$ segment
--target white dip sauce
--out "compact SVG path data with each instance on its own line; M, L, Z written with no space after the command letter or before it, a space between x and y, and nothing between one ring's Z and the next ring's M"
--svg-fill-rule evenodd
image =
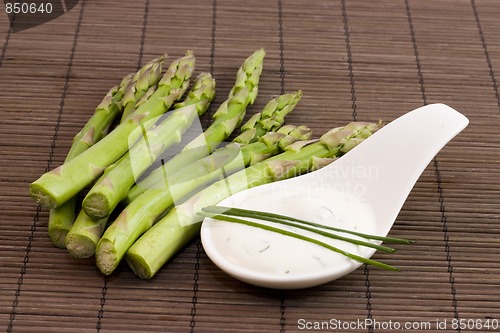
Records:
M234 223L221 223L220 227L214 235L214 241L220 252L225 253L226 258L235 264L250 270L273 274L298 274L311 273L317 270L351 264L352 260L342 255L315 244L262 229ZM308 221L369 234L375 234L375 215L371 206L366 202L356 197L334 192L318 197L309 195L291 196L268 200L261 197L250 198L236 207L271 212L291 216ZM320 240L343 250L360 255L368 253L367 248L336 240L291 227L282 226L289 229ZM352 238L357 237L349 234L340 234Z

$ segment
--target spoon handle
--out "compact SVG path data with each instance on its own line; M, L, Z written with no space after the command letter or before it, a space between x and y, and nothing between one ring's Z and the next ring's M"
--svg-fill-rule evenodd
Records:
M338 189L362 197L371 203L377 211L378 221L388 221L382 226L383 234L388 232L408 195L423 171L436 154L454 137L466 127L469 121L465 116L445 104L431 104L412 111L389 123L337 161L318 171L323 174L318 179L327 176L322 180L328 184L328 177L335 177L330 179Z

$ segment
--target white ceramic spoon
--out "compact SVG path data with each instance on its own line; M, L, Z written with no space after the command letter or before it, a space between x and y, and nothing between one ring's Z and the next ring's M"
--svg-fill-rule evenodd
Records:
M371 234L386 236L389 232L411 190L425 168L442 147L467 126L468 118L444 104L433 104L416 109L392 121L341 158L320 170L301 176L252 188L236 194L221 202L220 206L227 206L274 212ZM285 289L305 288L325 283L343 276L358 268L361 264L317 245L257 228L206 218L203 223L201 231L202 243L207 254L216 265L231 276L251 284L265 287ZM376 250L337 241L329 241L334 245L367 258L371 257Z

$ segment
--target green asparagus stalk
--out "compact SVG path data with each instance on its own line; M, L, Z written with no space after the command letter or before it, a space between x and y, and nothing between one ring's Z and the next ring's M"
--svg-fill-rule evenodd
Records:
M75 215L77 199L75 196L62 205L56 208L52 208L49 213L48 228L48 234L50 239L54 246L61 248L65 248L65 239L71 227L75 220Z
M123 105L123 111L121 119L122 123L135 109L145 95L147 99L156 89L156 85L161 77L162 69L162 65L168 54L165 54L155 59L154 59L145 65L134 75L133 82L125 92L122 103Z
M174 109L178 109L183 108L190 105L196 104L199 108L208 109L208 107L215 96L216 90L216 82L210 73L201 73L197 78L193 86L183 100L174 104L172 107ZM199 112L200 116L201 114L200 110Z
M79 213L71 228L65 238L65 244L66 248L71 255L76 258L87 258L94 255L96 246L108 222L108 217L96 220L88 216L83 209Z
M264 49L259 49L246 59L238 70L235 83L232 88L227 99L218 109L213 116L214 121L208 129L185 147L183 151L188 151L202 147L209 152L213 151L222 141L226 139L243 120L246 112L246 107L253 104L258 94L258 85L263 66L263 62L265 55Z
M322 136L319 141L303 143L297 142L291 145L287 151L251 166L213 184L199 192L171 210L133 244L126 253L126 261L136 275L144 279L148 279L154 276L163 265L178 251L194 238L198 234L202 219L198 214L206 206L215 205L232 194L259 185L284 179L316 169L324 165L333 157L339 156L347 152L378 129L379 125L370 123L351 123L345 127L333 129ZM114 250L111 243L102 248L110 253Z
M73 139L72 145L66 157L66 162L72 159L88 149L108 133L109 128L111 124L122 111L122 101L124 94L124 90L130 85L132 78L132 74L125 76L119 86L111 88L101 102L97 107L95 112L80 131L75 136Z
M128 151L129 143L136 141L141 133L133 130L167 111L173 103L183 95L189 84L189 80L194 69L195 59L192 53L188 52L186 56L176 60L172 63L158 84L158 89L145 103L139 106L129 117L95 145L70 161L43 175L30 185L30 194L36 202L45 207L56 208L78 193L103 173L104 169L116 161Z
M87 149L101 139L107 134L112 123L121 111L123 113L127 110L127 105L131 105L138 101L139 98L145 97L140 91L135 95L126 97L133 86L138 86L142 90L150 88L156 88L156 84L161 77L161 66L166 54L150 62L144 66L136 73L132 73L124 77L119 86L111 89L96 109L96 111L83 128L73 139L73 143L67 156L65 162L67 162ZM77 198L75 196L59 207L50 210L49 218L48 233L50 238L55 246L61 248L65 248L65 238L72 225L75 220L75 210Z
M311 131L305 126L296 127L290 125L278 132L268 133L259 141L242 147L226 148L216 152L218 157L209 156L197 162L176 173L172 180L164 189L152 188L146 191L128 205L108 228L99 242L96 252L96 259L99 269L106 274L110 274L116 267L126 251L139 236L151 227L162 214L173 206L176 200L181 200L185 198L211 183L224 178L226 174L233 173L265 157L283 150L287 144L291 144L294 140L305 139L311 137ZM242 154L240 159L233 159L238 153ZM260 155L257 159L255 154Z
M111 124L122 110L122 99L125 91L132 82L134 73L124 77L120 85L112 88L109 91L97 107L92 117L89 119L80 132L75 135L72 145L66 157L65 162L69 161L87 149L98 141L107 134ZM69 201L57 208L51 209L49 214L48 231L49 237L55 246L61 248L65 248L65 243L64 239L75 219L76 197L72 197Z
M211 74L205 73L198 77L193 88L193 95L197 96L197 101L169 113L167 118L145 133L141 139L118 161L106 169L103 175L91 189L83 201L82 206L88 216L97 220L109 216L120 201L124 199L129 189L146 169L154 163L158 156L175 143L179 143L185 130L200 116L206 111L215 94L215 82Z

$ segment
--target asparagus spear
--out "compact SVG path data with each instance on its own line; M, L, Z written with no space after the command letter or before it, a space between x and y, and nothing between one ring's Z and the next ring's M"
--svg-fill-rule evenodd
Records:
M75 136L71 147L64 161L68 162L82 152L86 150L96 142L106 135L111 123L119 113L121 109L121 101L124 89L132 80L134 74L129 74L124 78L120 86L112 87L97 107L95 113ZM52 242L56 247L63 248L65 247L64 239L75 218L76 196L64 204L59 207L51 209L49 214L48 229L49 236Z
M94 113L84 126L75 136L65 161L69 161L88 149L108 133L109 128L111 124L115 119L123 110L122 101L125 91L131 83L133 79L133 74L129 74L123 78L119 86L111 88L96 109Z
M95 254L95 249L108 221L108 217L100 219L94 219L87 215L83 209L82 209L70 230L65 240L65 244L70 254L77 258L86 258ZM215 81L210 74L205 73L201 73L198 77L195 83L185 98L183 102L177 103L172 108L186 107L191 105L200 108L197 113L201 114L208 106L209 101L206 95L210 92L211 94L215 94ZM147 99L147 93L142 97ZM211 87L207 92L206 86ZM208 96L210 99L214 96Z
M296 142L285 152L253 165L211 185L174 208L136 241L129 249L126 254L126 261L136 275L144 279L152 278L163 265L178 251L198 234L201 223L202 217L196 214L204 207L216 204L231 195L247 188L291 177L320 167L325 164L325 159L341 155L351 149L357 144L378 129L378 125L369 123L352 123L343 128L336 128L323 135L319 141L306 143ZM108 253L108 257L113 255L113 248L111 243L106 243L102 250Z
M186 56L176 60L170 65L167 71L158 84L158 88L154 94L122 123L95 145L70 161L43 175L30 185L30 193L34 200L42 206L54 208L59 206L74 196L94 180L101 175L105 168L112 164L128 151L129 143L137 140L140 134L133 130L167 111L174 101L180 98L187 88L191 76L194 69L195 59L192 53L188 52Z
M105 229L108 221L108 217L96 220L88 216L83 209L79 213L71 228L65 238L65 245L69 253L76 258L87 258L94 255L96 245Z
M61 248L65 248L65 239L67 234L75 220L75 214L77 199L78 198L74 197L69 200L65 203L59 207L50 209L48 223L48 234L50 239L54 246Z
M283 128L278 132L267 133L260 141L241 147L230 147L214 152L218 156L209 156L176 173L171 183L163 188L153 188L146 191L127 206L105 232L98 244L96 252L97 265L103 273L110 274L116 267L130 245L145 231L150 228L160 215L171 207L176 199L184 198L216 180L223 179L226 174L233 173L272 154L276 154L281 151L295 140L310 138L311 132L306 126L297 127L290 125ZM233 159L237 153L241 153L242 159Z
M206 111L215 94L215 82L211 74L205 73L198 77L191 93L196 96L196 103L194 96L189 100L193 103L169 113L166 119L145 133L141 139L118 161L106 169L103 175L91 189L83 201L82 205L87 215L95 219L101 219L107 217L124 197L137 178L167 149L174 144L180 142L182 135L195 119Z
M260 113L254 114L246 123L241 126L242 133L235 138L232 142L243 143L249 143L257 141L261 137L268 132L275 131L284 124L285 118L296 106L302 97L302 92L301 90L288 94L284 94L270 100Z
M212 151L233 132L236 127L240 125L244 118L247 105L253 104L258 94L258 85L263 66L263 62L265 55L264 49L259 49L246 59L238 70L235 83L232 88L227 99L218 109L213 116L214 121L208 129L194 140L186 145L183 151L191 151L200 148L208 152L205 156Z
M127 94L131 87L136 84L144 90L145 85L152 86L156 85L161 76L161 65L166 56L165 55L150 62L144 66L136 73L132 73L124 77L119 86L112 88L97 107L95 113L88 121L81 131L74 137L72 145L65 160L67 162L87 149L106 135L113 121L126 106ZM77 198L75 196L61 206L50 210L48 228L48 233L51 240L56 247L65 248L65 238L72 225L75 220L75 210ZM141 94L137 94L138 99Z
M156 89L156 85L161 78L162 64L168 55L163 53L163 55L149 62L145 65L134 75L133 82L125 92L122 103L123 105L123 111L121 119L122 123L135 109L145 95L147 99Z

